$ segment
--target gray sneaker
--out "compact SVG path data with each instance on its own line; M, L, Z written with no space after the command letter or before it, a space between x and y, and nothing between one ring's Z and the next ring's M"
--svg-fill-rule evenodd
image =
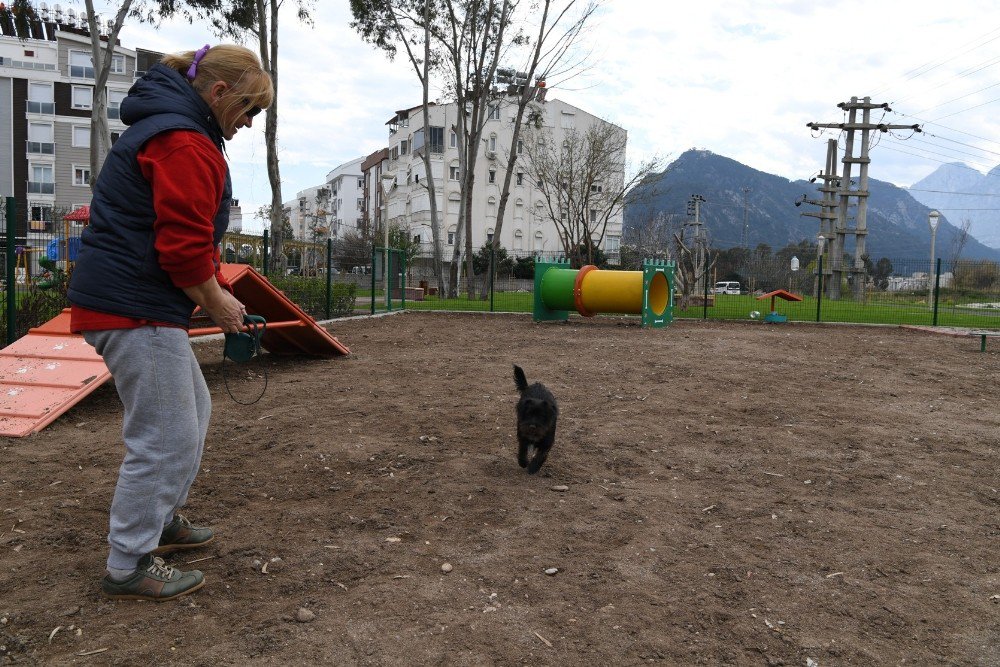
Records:
M120 599L149 600L159 602L170 600L196 591L204 585L204 575L200 570L181 571L165 564L163 560L148 553L138 561L136 571L122 582L115 582L107 575L102 581L102 593L112 599Z
M152 554L162 554L178 550L182 550L200 547L210 543L214 538L214 532L209 528L195 526L182 515L176 514L173 520L165 526L160 536L157 548L153 550Z

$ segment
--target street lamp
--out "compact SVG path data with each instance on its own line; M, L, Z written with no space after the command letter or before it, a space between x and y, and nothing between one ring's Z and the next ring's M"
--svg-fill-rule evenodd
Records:
M936 233L938 228L940 216L939 211L931 210L928 216L928 223L931 234L930 251L930 270L928 276L928 286L929 290L928 305L933 308L934 296L935 254L935 247Z

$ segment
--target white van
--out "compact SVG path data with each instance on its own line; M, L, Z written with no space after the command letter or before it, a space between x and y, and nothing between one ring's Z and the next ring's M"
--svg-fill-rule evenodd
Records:
M737 295L741 294L740 283L737 281L721 281L716 283L713 289L713 294L720 294Z

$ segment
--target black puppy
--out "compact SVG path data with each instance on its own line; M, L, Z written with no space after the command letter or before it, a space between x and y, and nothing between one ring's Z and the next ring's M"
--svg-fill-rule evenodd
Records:
M520 467L526 467L529 474L535 474L545 461L554 442L558 409L556 399L545 386L537 382L529 386L523 371L519 366L514 365L514 377L516 386L521 395L516 407L518 442L519 440L518 460Z

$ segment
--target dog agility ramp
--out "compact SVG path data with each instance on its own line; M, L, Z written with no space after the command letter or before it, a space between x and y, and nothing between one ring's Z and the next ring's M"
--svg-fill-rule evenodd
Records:
M0 436L22 437L41 430L86 397L111 377L101 357L79 335L70 333L70 310L66 309L57 316L0 351ZM261 344L268 352L278 354L305 354L325 357L350 354L348 349L259 273L247 265L222 264L222 272L250 313L262 315L269 322ZM189 334L193 337L220 333L220 329L196 315Z

